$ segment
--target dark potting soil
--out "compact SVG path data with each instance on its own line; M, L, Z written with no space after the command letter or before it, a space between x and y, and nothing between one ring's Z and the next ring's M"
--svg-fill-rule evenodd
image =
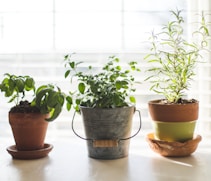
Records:
M32 104L27 101L20 101L20 102L19 104L15 106L10 109L10 112L15 113L40 113L40 112L39 108L35 106L31 106L31 105Z
M176 104L186 104L199 102L197 100L193 99L179 99L177 103ZM160 102L160 104L174 104L176 103L169 103L166 99L162 99Z

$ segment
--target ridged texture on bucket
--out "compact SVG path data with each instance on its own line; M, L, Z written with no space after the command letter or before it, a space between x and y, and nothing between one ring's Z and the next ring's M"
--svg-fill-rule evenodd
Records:
M81 112L84 123L86 137L95 140L117 140L130 137L131 132L132 120L135 109L135 107L116 108L108 109L91 108L87 108L81 107ZM128 156L129 145L130 141L129 140L123 141L124 140L120 141L119 140L118 146L112 147L94 147L93 145L93 141L87 141L88 149L89 156L93 158L102 159L115 159L124 157Z

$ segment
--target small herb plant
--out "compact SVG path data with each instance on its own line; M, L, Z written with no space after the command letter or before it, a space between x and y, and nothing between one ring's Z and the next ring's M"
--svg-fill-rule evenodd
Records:
M45 120L49 121L52 121L56 119L59 115L61 113L65 98L65 95L61 92L60 88L50 84L41 86L37 89L36 90L35 83L35 82L33 78L29 76L20 76L12 75L6 72L5 76L0 85L0 90L5 93L4 96L10 98L8 102L14 102L16 108L20 105L29 105L32 111L37 110L43 114L45 114L49 113L50 117ZM25 96L27 91L32 91L33 93L34 98L32 99L31 103L25 103L29 101L24 101Z
M145 59L154 66L148 70L152 74L145 80L149 80L152 84L151 89L152 90L159 94L164 95L168 103L180 103L185 99L182 99L185 93L184 91L188 89L191 81L195 75L194 71L197 63L201 57L201 51L206 49L208 45L207 41L209 36L209 32L207 28L208 24L205 20L204 14L202 12L201 18L201 22L198 30L194 31L192 35L197 37L198 41L194 42L192 40L188 41L184 38L184 30L183 26L184 20L181 14L183 11L178 10L170 12L174 16L174 20L170 21L163 27L161 32L157 34L153 32L150 38L152 47L151 48L151 53L146 56Z
M137 66L137 62L129 62L129 68L125 70L120 66L119 62L120 62L119 58L113 56L109 57L109 61L102 68L99 73L92 73L93 69L90 65L86 72L79 71L81 62L72 61L71 54L64 56L66 70L65 74L65 78L70 77L70 81L73 85L73 79L77 77L77 89L74 91L70 91L68 96L66 97L67 105L67 110L70 110L72 106L77 111L79 111L80 106L100 108L110 108L127 106L131 103L136 103L135 97L131 95L135 90L134 86L135 80L134 76L132 75L132 71L141 71Z

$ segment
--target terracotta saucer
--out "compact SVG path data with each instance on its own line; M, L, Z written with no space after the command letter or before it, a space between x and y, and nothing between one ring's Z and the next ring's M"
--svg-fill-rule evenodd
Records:
M53 149L53 145L45 143L44 146L44 148L39 150L25 151L19 151L17 150L15 145L9 146L7 149L8 153L12 155L11 156L15 159L21 159L25 160L36 159L42 158L48 155L49 152Z
M188 156L192 154L196 149L198 145L202 138L200 135L196 135L192 140L189 140L185 142L170 142L162 140L156 140L153 133L151 133L147 135L147 140L151 149L155 152L158 153L163 156L172 157L179 157Z

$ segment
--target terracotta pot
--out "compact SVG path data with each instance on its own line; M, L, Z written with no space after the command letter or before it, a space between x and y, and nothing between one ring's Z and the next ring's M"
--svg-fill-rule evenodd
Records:
M161 103L161 100L153 100L155 101L150 101L148 104L149 108L149 112L153 121L153 125L155 132L154 131L155 138L159 140L172 141L181 141L181 142L189 140L193 138L195 127L196 121L198 118L198 112L199 106L198 102L182 104L165 104Z
M44 120L49 116L44 114L36 113L9 113L9 122L11 126L16 145L17 150L21 151L38 150L43 148L44 146L44 142L48 125L48 122Z
M164 104L160 103L160 100L153 100L155 101L150 101L148 104L151 117L154 121L173 122L178 122L193 121L198 119L198 113L199 105L198 101L193 103L179 104Z

